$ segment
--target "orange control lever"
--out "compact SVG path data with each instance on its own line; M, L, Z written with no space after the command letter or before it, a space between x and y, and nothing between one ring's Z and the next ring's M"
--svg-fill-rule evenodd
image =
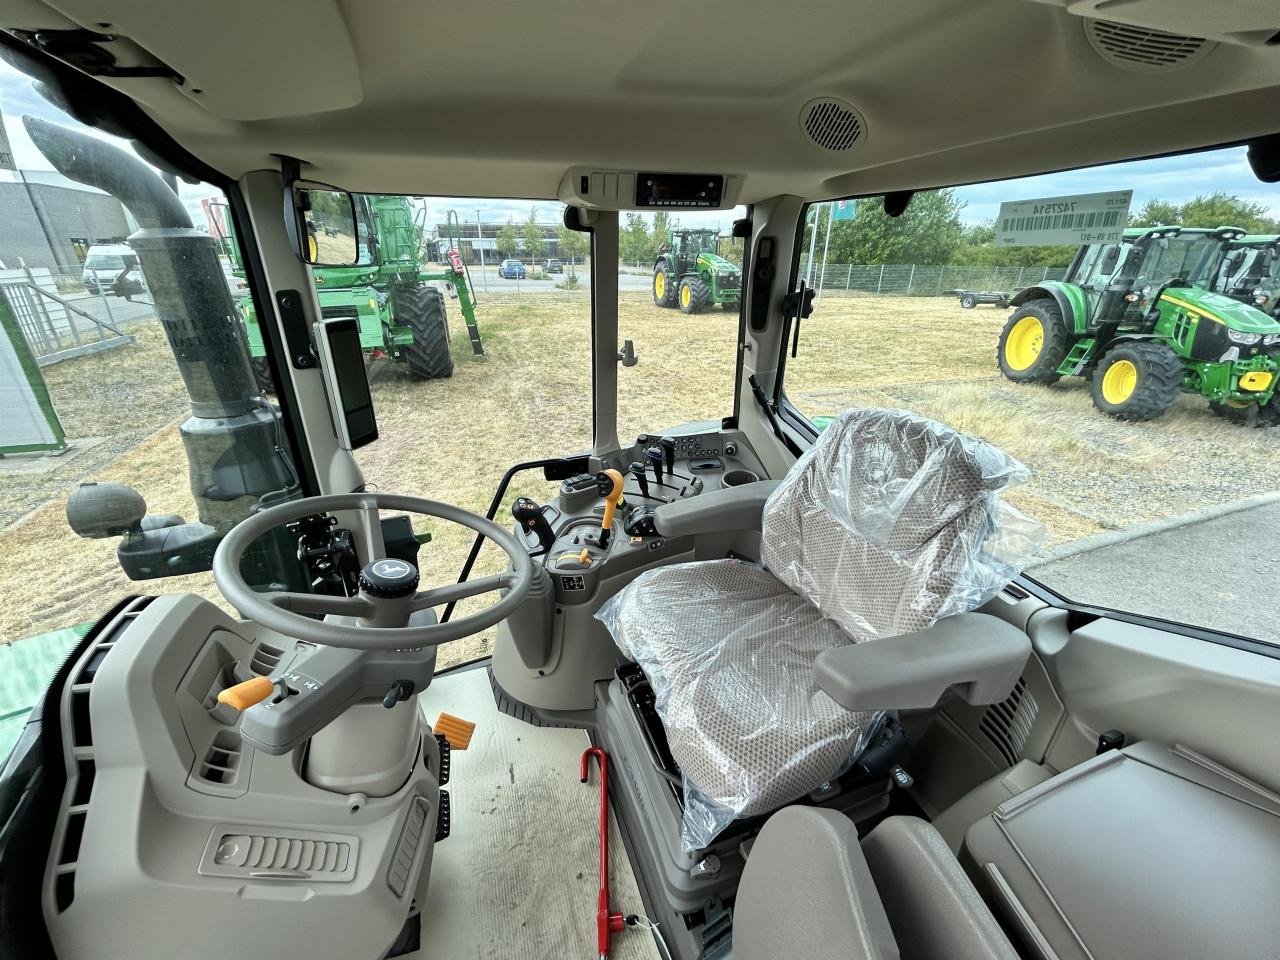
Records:
M597 487L605 501L605 506L601 524L600 546L607 546L609 539L617 506L621 502L623 494L623 478L621 473L614 469L608 469L596 474Z
M218 702L228 705L238 711L243 711L271 696L275 688L272 680L263 676L257 676L222 690L217 697Z

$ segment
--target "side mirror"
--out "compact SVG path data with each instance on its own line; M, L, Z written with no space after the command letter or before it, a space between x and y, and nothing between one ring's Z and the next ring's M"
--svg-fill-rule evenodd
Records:
M1119 258L1119 246L1111 246L1104 252L1100 266L1100 272L1108 275L1114 272Z
M328 185L299 180L292 183L288 193L290 207L287 219L295 251L303 262L313 266L351 266L359 261L359 226L353 197L347 192Z

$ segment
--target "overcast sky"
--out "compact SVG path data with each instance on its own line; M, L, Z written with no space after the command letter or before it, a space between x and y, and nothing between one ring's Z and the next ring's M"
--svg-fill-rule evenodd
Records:
M1079 171L1049 174L957 189L957 194L965 203L961 218L970 223L993 219L1001 201L1126 189L1134 190L1133 210L1152 197L1177 202L1220 190L1263 204L1280 218L1280 185L1261 184L1252 176L1242 147L1162 159L1130 162ZM67 117L40 97L25 76L0 60L0 111L18 165L28 171L51 171L51 167L27 136L20 117L25 114L67 124ZM486 221L525 220L532 209L538 221L559 221L562 206L554 201L465 200L428 199L428 223L443 222L448 210L455 209L463 222L474 224L478 213ZM709 213L680 212L672 217L689 226L716 226L725 232L742 209ZM212 194L208 187L180 184L180 194L198 226L205 226L199 200ZM0 179L16 179L13 174L0 170Z

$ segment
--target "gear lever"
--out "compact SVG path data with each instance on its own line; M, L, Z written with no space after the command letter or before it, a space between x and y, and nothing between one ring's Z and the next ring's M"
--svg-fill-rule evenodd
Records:
M615 512L617 507L623 496L623 478L621 473L614 469L607 469L596 474L597 490L604 499L605 503L598 543L601 548L608 548Z
M649 489L646 469L644 464L639 462L634 462L629 465L628 471L637 481L641 494L644 499L650 499Z
M651 466L654 472L658 486L663 486L663 466L665 459L665 454L659 447L651 446L645 450L645 459Z
M519 497L512 503L511 512L513 517L520 526L535 533L543 550L549 550L555 541L556 537L539 504L530 498L526 497Z

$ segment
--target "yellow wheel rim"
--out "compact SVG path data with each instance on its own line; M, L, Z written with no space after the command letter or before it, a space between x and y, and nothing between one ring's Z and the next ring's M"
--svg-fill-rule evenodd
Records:
M1043 327L1039 318L1029 315L1022 318L1014 325L1007 338L1005 346L1005 361L1011 369L1019 371L1029 368L1039 357L1043 347L1044 335Z
M664 273L658 272L654 277L654 296L660 300L665 297L665 292L666 282Z
M683 307L688 307L691 302L691 291L689 285L684 285L680 291L680 302Z
M1136 367L1130 360L1118 360L1109 367L1104 375L1102 385L1102 393L1105 401L1116 406L1123 403L1132 396L1136 388L1138 380L1138 372Z

